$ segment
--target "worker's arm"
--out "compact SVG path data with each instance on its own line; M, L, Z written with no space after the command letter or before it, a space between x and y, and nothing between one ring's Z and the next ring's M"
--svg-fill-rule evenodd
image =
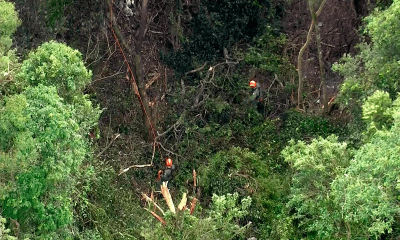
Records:
M254 101L254 100L258 100L260 98L261 92L260 88L258 86L252 93L249 98L249 100Z

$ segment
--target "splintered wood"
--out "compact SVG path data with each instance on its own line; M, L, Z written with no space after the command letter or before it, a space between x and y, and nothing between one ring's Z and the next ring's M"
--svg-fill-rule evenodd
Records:
M169 182L163 182L161 186L161 192L169 208L174 214L176 213L174 204L168 188L167 187L167 183Z
M191 204L190 212L190 216L191 214L192 216L195 209L197 201L196 197L195 199L194 197Z
M181 211L186 209L186 205L187 201L186 193L183 193L182 199L179 205L178 206L178 210L179 210Z
M167 224L163 218L162 218L154 212L152 211L150 211L151 214L164 225L166 225Z

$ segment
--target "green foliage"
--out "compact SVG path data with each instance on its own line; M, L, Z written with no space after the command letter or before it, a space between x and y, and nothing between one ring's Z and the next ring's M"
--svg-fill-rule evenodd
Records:
M189 34L187 41L183 42L181 49L162 55L164 63L175 70L175 73L179 76L188 71L192 70L195 63L208 61L213 62L222 57L224 48L229 49L236 43L240 41L248 41L258 34L264 25L264 22L270 14L270 1L266 0L238 0L236 1L222 0L215 1L213 0L200 1L199 10L191 22L191 28L192 34Z
M66 102L71 103L79 102L82 99L81 96L85 87L90 81L92 73L86 69L82 60L82 54L77 50L72 49L64 44L51 41L41 45L36 51L30 53L27 59L23 62L21 71L19 74L20 84L34 86L41 84L48 86L56 86L59 94Z
M370 236L376 238L385 233L391 233L400 209L398 202L399 190L398 182L400 181L398 173L400 170L400 136L397 129L394 126L391 131L377 131L369 143L365 144L356 154L345 174L340 175L332 184L333 193L338 203L342 207L340 213L343 217L343 221L347 224L348 232L354 238L359 238L363 236Z
M13 71L16 67L17 60L15 55L15 51L9 49L13 43L11 37L16 30L20 23L17 12L15 11L15 7L13 3L7 2L4 0L0 0L0 92L2 89L2 85L8 81L12 79Z
M337 136L331 135L325 139L321 138L315 139L308 145L302 141L296 143L292 140L289 145L281 152L286 161L290 163L294 171L292 179L291 192L287 206L295 210L294 216L298 223L298 228L300 232L319 239L331 239L336 232L335 219L337 217L334 213L338 209L332 202L330 195L331 184L336 177L342 174L344 170L349 164L352 155L351 151L347 149L347 144L338 142Z
M213 157L211 159L208 166L201 171L200 177L201 182L200 184L204 189L203 194L208 195L218 194L222 195L242 189L245 190L245 186L249 181L250 176L254 176L256 166L260 168L262 167L257 164L263 164L255 153L251 152L247 149L236 148L235 147L227 151L223 151L219 152Z
M383 11L376 10L372 15L366 18L366 32L371 38L371 44L362 43L357 47L361 50L355 57L346 56L338 63L333 66L333 70L338 72L344 76L345 80L341 88L339 100L345 103L357 104L355 106L361 106L362 102L376 90L380 90L388 92L393 100L400 89L399 79L400 67L400 45L398 41L400 34L400 24L398 17L400 14L400 0L395 0L389 8Z
M363 113L362 117L368 126L366 135L370 136L377 130L388 129L392 126L393 119L392 114L393 116L392 101L388 93L377 90L374 94L367 98L365 102L362 107Z
M295 71L294 66L290 62L289 58L283 54L285 45L287 41L286 36L283 34L278 35L274 33L270 26L267 26L264 34L258 38L256 38L254 46L250 47L249 50L244 59L246 63L250 64L258 69L271 73L281 74L283 73L289 75L290 71L293 74Z
M0 202L4 216L18 220L21 226L22 231L27 233L35 231L39 234L48 234L67 225L72 222L71 195L79 167L88 151L86 142L79 133L79 126L73 117L74 111L73 107L62 102L54 87L48 87L41 85L34 87L28 87L23 93L9 97L5 100L5 104L0 111L0 148L1 184L5 186Z
M166 226L164 226L154 220L148 223L148 226L142 229L141 235L146 239L150 240L169 239L174 239L178 240L183 239L222 239L232 239L235 237L239 237L243 238L248 225L241 227L238 223L239 220L244 218L248 213L248 209L251 204L251 197L243 198L240 205L238 202L239 195L235 193L222 196L213 195L213 203L210 210L202 213L202 216L190 215L189 211L187 210L173 214L169 211L165 215Z
M4 0L0 0L0 51L0 55L2 55L6 53L12 45L12 41L11 37L16 30L20 23L17 12L15 11L15 7L13 3L7 2Z
M10 230L5 228L4 224L6 223L6 219L1 217L1 214L0 216L0 239L3 240L17 240L17 238L15 237L13 237L9 235L10 231Z
M308 239L358 239L373 238L377 239L384 235L389 237L398 235L393 230L398 226L397 219L400 209L398 202L399 190L400 153L399 116L399 98L392 103L387 93L377 92L367 100L364 106L364 118L371 124L384 126L379 129L375 128L374 132L367 132L370 136L367 143L356 151L349 150L345 143L337 143L337 137L331 136L325 139L321 138L315 139L308 145L303 142L293 143L281 152L286 161L290 162L294 170L292 181L291 192L287 206L294 211L291 215L293 222L297 228L295 235L304 236ZM391 122L394 123L390 129Z

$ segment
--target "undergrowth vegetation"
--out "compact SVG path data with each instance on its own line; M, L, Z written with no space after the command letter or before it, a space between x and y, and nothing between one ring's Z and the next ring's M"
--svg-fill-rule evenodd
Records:
M119 123L108 123L118 125L118 133L111 138L99 139L98 126L102 112L85 93L92 80L92 74L79 51L57 41L45 42L19 62L12 47L11 36L20 23L13 4L0 0L0 239L247 239L254 237L261 239L392 239L399 238L399 196L400 146L399 50L398 45L400 0L396 0L385 10L376 11L366 19L366 31L372 42L359 44L359 54L345 57L333 68L345 77L339 98L340 107L334 121L332 116L294 110L296 68L290 63L286 36L280 32L278 2L264 0L216 1L201 1L186 26L175 25L175 49L168 51L159 51L164 65L175 71L169 76L159 113L163 115L153 144L128 136L141 134L145 129L136 130L142 126L129 126L129 119L121 118ZM187 194L189 202L183 199L176 212L165 195L154 191L157 171L166 156L172 157L177 168L175 176L168 185L173 199ZM249 99L251 90L248 86L249 79L257 79L264 92L261 112ZM63 19L63 9L75 6L75 1L64 1L65 7L46 0L50 24L55 19ZM148 168L133 165L136 159L151 159L153 165ZM128 152L113 142L124 141L140 150ZM123 110L138 107L133 97L124 99ZM183 1L169 1L177 7L171 16L183 14ZM143 120L138 111L132 111L129 117L137 123ZM149 152L142 149L150 146L155 150ZM129 161L118 161L128 154ZM111 151L107 157L100 158L107 151ZM105 149L95 149L103 144Z

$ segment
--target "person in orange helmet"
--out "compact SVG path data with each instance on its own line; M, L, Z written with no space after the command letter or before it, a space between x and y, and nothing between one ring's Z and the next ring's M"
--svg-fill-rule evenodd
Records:
M256 81L254 78L250 80L249 85L251 89L251 93L250 100L253 104L253 105L257 106L257 111L262 114L264 113L264 108L262 100L263 100L262 95L262 91L260 86Z
M158 171L157 182L157 188L158 190L162 182L169 182L173 179L174 175L174 172L176 168L174 164L173 163L171 158L167 158L165 164L166 164L166 168L164 171L160 170Z

